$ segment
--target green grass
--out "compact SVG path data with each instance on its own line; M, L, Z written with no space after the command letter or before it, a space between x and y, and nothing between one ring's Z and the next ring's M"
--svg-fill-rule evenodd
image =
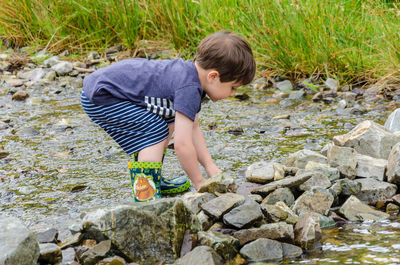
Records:
M139 40L162 40L189 57L193 54L200 40L210 33L223 29L234 31L248 40L252 46L259 65L269 73L294 77L316 75L337 78L344 82L353 82L367 80L373 82L377 81L399 83L400 47L400 10L395 1L361 0L246 0L90 0L0 0L0 34L19 46L45 47L56 52L66 49L82 52L95 49L101 50L119 42L133 50L138 47Z

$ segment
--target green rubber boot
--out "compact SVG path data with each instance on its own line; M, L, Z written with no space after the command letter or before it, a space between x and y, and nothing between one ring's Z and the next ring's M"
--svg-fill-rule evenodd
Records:
M128 162L133 193L134 201L137 202L143 202L150 201L162 198L161 193L160 186L161 176L161 172L162 162L138 162L134 161L132 162Z
M162 176L161 170L160 168L160 173L161 177L160 184L161 194L174 194L183 192L187 190L191 185L191 183L187 177L183 176L171 179L167 179ZM138 157L138 152L136 152L133 156L134 161L137 161ZM162 163L163 163L165 155L167 149L164 149L164 151L161 164Z

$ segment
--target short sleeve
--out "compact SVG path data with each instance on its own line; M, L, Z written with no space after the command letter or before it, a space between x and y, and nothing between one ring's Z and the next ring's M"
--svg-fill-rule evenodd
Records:
M175 111L179 111L180 112L189 118L194 121L196 114L201 110L201 105L202 89L196 85L192 85L190 86L185 86L180 88L175 91L174 106Z

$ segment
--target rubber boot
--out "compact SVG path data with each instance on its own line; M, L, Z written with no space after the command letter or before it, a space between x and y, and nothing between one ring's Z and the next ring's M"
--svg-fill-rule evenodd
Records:
M179 177L172 179L167 179L162 176L161 170L160 168L160 173L161 177L160 184L161 194L174 194L183 192L187 190L191 185L191 184L188 178L184 176ZM138 152L137 152L133 154L133 157L134 161L138 161ZM162 162L160 163L163 163L165 155L167 149L165 148L163 153Z
M136 202L143 202L150 201L162 198L160 189L161 173L162 162L141 162L133 161L128 163L129 168L132 187L134 200Z

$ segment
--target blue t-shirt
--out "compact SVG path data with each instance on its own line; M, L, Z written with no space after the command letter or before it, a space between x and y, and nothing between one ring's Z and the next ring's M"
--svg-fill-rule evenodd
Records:
M171 118L175 116L175 111L178 111L194 121L196 114L201 110L201 100L204 95L198 75L197 70L193 62L189 60L185 61L181 59L169 60L149 60L140 58L123 60L96 71L86 77L83 83L83 90L86 96L93 104L100 105L108 105L122 101L131 101L136 105L141 106L158 115L164 118Z

